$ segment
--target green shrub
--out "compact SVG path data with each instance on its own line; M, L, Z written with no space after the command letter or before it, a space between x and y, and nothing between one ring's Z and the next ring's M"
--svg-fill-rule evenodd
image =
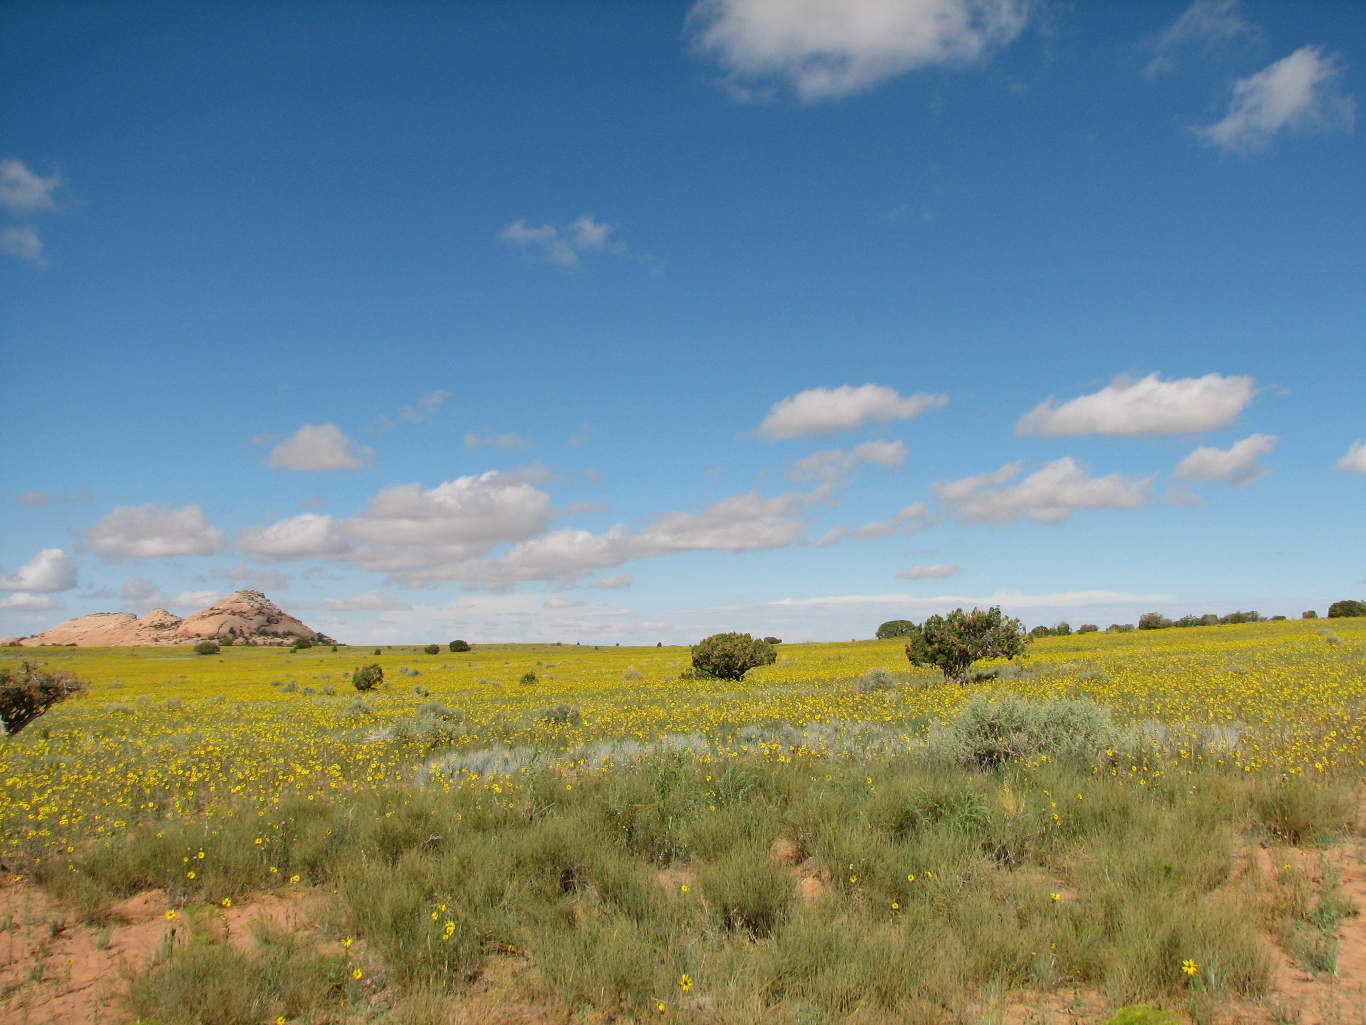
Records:
M352 675L353 686L359 691L363 692L373 690L383 682L383 671L381 666L377 664L371 664L356 669Z
M951 722L932 731L930 737L931 748L959 762L985 770L991 770L1011 760L1032 759L1045 755L1057 760L1068 759L1091 760L1118 743L1119 732L1114 725L1108 708L1085 700L1074 699L1032 700L1009 694L998 697L977 697L967 704Z
M732 632L710 635L691 648L693 668L719 679L737 680L743 678L746 672L758 666L772 664L776 659L776 653L771 645L750 635Z
M312 647L313 643L311 639L304 637L296 637L292 644L291 648L295 650L308 649Z
M1094 632L1099 632L1099 627L1095 624L1083 624L1077 628L1077 633L1082 634Z
M471 651L471 646L464 640L457 639L449 642L449 652L461 653Z
M538 683L538 677L534 671L529 670L519 678L519 684L526 686L534 685Z
M1301 619L1315 619L1319 618L1316 610L1311 610L1302 611Z
M438 644L433 643L426 645L423 649L424 653L431 655L437 655L441 650Z
M877 628L875 636L879 639L887 639L911 634L916 628L914 623L908 620L899 619L884 622Z
M733 851L719 861L701 866L698 877L702 892L713 913L718 917L723 928L744 932L755 937L768 937L787 916L795 895L794 879L788 870L774 863L763 849L752 847L741 851Z
M1341 600L1331 604L1327 612L1327 618L1340 618L1366 616L1366 601L1354 600Z
M85 689L85 683L67 674L40 671L29 662L23 662L17 670L10 668L0 669L0 719L3 723L6 735L12 736L45 712L54 704L64 700Z
M907 635L906 656L913 666L938 666L948 680L963 683L972 662L987 658L1013 658L1024 651L1029 638L1019 620L1004 616L999 607L993 606L987 610L974 609L969 613L960 608L946 616L933 615Z
M212 655L220 653L220 645L212 640L202 640L194 645L193 650L195 654L202 655Z
M1150 612L1140 615L1138 622L1138 629L1143 630L1148 630L1169 628L1173 626L1173 621L1157 612Z
M771 645L778 645L782 643L782 639L774 636L767 636L763 639L765 643Z
M874 668L862 675L856 683L856 689L862 693L892 690L898 685L895 676L888 670L884 668Z
M578 708L565 704L560 704L542 709L536 714L536 718L542 721L564 724L579 724L582 720L582 716Z

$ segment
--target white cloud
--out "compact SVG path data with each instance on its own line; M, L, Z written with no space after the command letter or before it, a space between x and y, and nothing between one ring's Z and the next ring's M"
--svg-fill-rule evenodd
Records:
M529 439L523 436L511 433L498 435L479 435L474 432L467 432L464 437L464 445L468 450L483 447L489 447L507 451L523 449L529 446Z
M44 492L36 490L32 490L21 493L17 498L18 504L30 507L45 507L63 504L77 504L91 501L92 495L89 488L83 487L73 492Z
M847 451L833 449L817 451L793 463L789 469L789 478L795 481L839 481L848 475L862 462L872 463L891 470L905 461L907 451L903 442L870 441L862 443Z
M910 419L927 410L943 407L948 401L947 396L919 393L902 397L893 388L872 384L859 386L846 385L834 388L812 388L781 400L773 405L758 429L759 437L770 440L823 436L860 427L868 423Z
M0 231L0 251L39 266L45 265L44 247L41 238L34 229L25 226L7 227Z
M805 102L829 99L872 88L883 81L918 68L975 61L1015 40L1027 23L1029 0L699 0L689 15L699 50L714 57L730 75L730 81L743 97L756 95L752 83L761 88L775 80L784 82Z
M168 605L172 608L180 609L191 612L198 612L212 606L225 596L220 592L215 590L196 590L182 592L169 600Z
M345 522L346 535L367 543L357 554L356 561L362 568L389 572L405 582L461 578L476 568L466 564L500 544L532 538L544 531L554 514L549 494L529 482L544 478L535 467L507 474L491 471L478 475L460 477L426 490L417 483L387 487L371 500L364 513Z
M140 606L161 604L165 602L165 598L159 587L153 582L144 578L129 578L122 583L119 593L120 598Z
M451 393L443 389L436 389L422 393L414 404L403 406L398 413L401 418L412 423L425 423L433 417Z
M236 541L237 548L244 554L254 559L271 562L334 557L345 554L351 548L339 523L327 514L303 513L266 526L247 528L239 532Z
M176 508L161 504L149 503L144 505L116 507L85 534L86 542L91 549L105 559L173 557L183 555L211 555L226 548L226 536L223 530L208 524L200 505L192 505Z
M1019 473L1020 462L1008 464L993 472L932 485L941 502L962 523L1006 523L1023 518L1051 524L1062 523L1078 508L1135 508L1147 500L1152 477L1136 480L1116 473L1101 477L1091 477L1069 456L1049 463L1017 483L1011 483Z
M1228 450L1205 446L1197 448L1181 460L1174 472L1176 477L1189 480L1219 481L1236 486L1246 486L1261 478L1267 471L1256 462L1258 457L1274 450L1278 440L1277 436L1253 434L1231 446Z
M237 583L264 592L290 589L290 580L283 574L274 570L268 570L246 565L240 565L232 567L215 569L209 572L208 577L233 581Z
M585 607L588 603L581 600L567 599L556 597L550 597L543 602L543 607L547 609L561 609Z
M337 599L331 598L314 601L293 602L291 606L303 610L317 610L331 612L403 612L412 609L411 605L399 599L375 590L371 590L347 598Z
M1240 0L1197 0L1165 28L1154 44L1155 54L1145 72L1150 76L1173 70L1177 51L1197 46L1208 55L1242 37L1254 38L1259 35L1258 29L1242 16Z
M1157 594L1153 595L1133 594L1104 590L1091 590L1032 595L1014 591L1002 590L986 596L970 596L952 595L928 597L909 594L843 595L802 598L786 598L769 603L778 606L897 605L918 609L930 609L946 607L979 607L1000 606L1007 611L1011 608L1033 608L1072 605L1104 605L1143 602L1161 603L1172 600L1170 595Z
M628 574L619 574L617 575L607 576L593 582L590 586L598 589L607 590L622 589L631 587L633 583L633 577Z
M790 495L764 499L756 491L720 500L698 513L675 511L662 516L631 538L630 549L633 556L653 556L682 551L744 551L784 547L792 544L802 535L804 523L797 512L812 500L812 495Z
M360 468L369 462L373 454L371 448L355 445L340 428L333 424L302 425L295 433L274 447L267 462L271 467L295 471L314 470L348 470Z
M1060 404L1052 397L1022 416L1016 426L1016 434L1043 436L1077 436L1094 434L1130 437L1194 433L1224 426L1233 421L1254 397L1255 383L1252 377L1209 374L1202 377L1164 381L1155 373L1138 380L1122 378L1093 394L1085 395Z
M899 578L915 580L926 579L938 579L949 578L960 574L962 570L960 566L945 564L931 564L914 566L895 575Z
M911 536L929 526L929 511L925 503L917 502L904 507L894 516L886 520L870 522L858 528L853 535L858 539L865 540L898 536Z
M0 204L15 212L31 212L52 208L54 204L52 194L62 181L57 174L45 178L31 171L22 161L11 158L0 160Z
M24 592L18 592L0 597L0 608L9 609L17 611L47 611L64 607L64 603L48 597Z
M1337 469L1350 472L1366 473L1366 441L1356 441L1350 445L1346 453L1336 465Z
M500 239L506 243L537 253L550 262L568 269L578 268L583 254L608 252L615 253L627 253L627 246L611 237L616 227L605 222L599 221L586 213L567 225L528 225L524 219L519 219L504 227L499 234Z
M1228 112L1219 122L1195 129L1210 144L1231 152L1248 153L1264 149L1278 132L1285 130L1352 131L1355 109L1354 100L1339 87L1342 71L1340 58L1307 45L1258 72L1235 82Z
M76 561L57 548L47 548L39 551L33 558L13 572L0 573L0 590L34 592L58 592L75 588L78 583L78 566Z

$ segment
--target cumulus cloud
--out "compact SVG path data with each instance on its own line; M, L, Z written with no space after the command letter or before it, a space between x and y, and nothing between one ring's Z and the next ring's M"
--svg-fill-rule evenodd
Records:
M835 449L817 451L793 463L789 469L789 478L795 481L818 481L835 482L844 479L862 463L871 463L890 470L905 461L907 451L903 442L871 441L862 443L847 451Z
M1156 372L1138 380L1121 378L1097 392L1061 403L1051 397L1021 417L1016 426L1017 435L1054 436L1102 435L1130 437L1195 433L1225 426L1236 418L1254 397L1255 383L1252 377L1210 374L1197 378L1162 380Z
M509 433L497 435L480 435L474 432L467 432L464 436L464 446L468 449L487 447L508 451L523 449L529 446L529 440L524 436Z
M688 16L698 51L714 58L728 73L727 82L739 97L762 97L774 82L784 83L804 102L831 99L872 88L882 82L918 68L973 62L1014 41L1025 27L1030 4L1025 0L699 0Z
M269 455L268 464L274 468L299 471L312 470L348 470L360 468L369 462L373 454L370 448L354 444L339 427L333 424L302 425L295 433L274 447Z
M238 565L231 567L214 569L208 573L208 577L232 581L237 584L261 591L270 591L287 590L290 586L289 578L279 572L246 565Z
M867 523L856 529L853 536L861 540L877 539L895 536L910 536L928 527L930 518L928 507L922 502L916 502L902 508L899 512L889 519Z
M375 590L371 590L346 598L337 599L331 598L314 601L305 601L292 603L294 607L304 610L315 610L331 612L352 612L356 611L375 612L403 612L412 609L411 605L397 598Z
M226 534L222 529L209 525L199 504L175 508L162 504L149 503L141 505L117 507L84 534L89 548L106 560L153 558L187 555L211 555L223 550L227 545Z
M1154 43L1154 55L1145 71L1150 77L1173 70L1178 51L1197 48L1206 53L1212 53L1241 39L1252 39L1259 35L1258 28L1243 17L1240 0L1196 0L1166 27Z
M949 578L960 574L962 570L960 566L947 564L916 565L896 574L898 578L915 580L926 579L938 579Z
M1219 122L1194 129L1205 141L1227 151L1245 154L1265 149L1276 135L1283 130L1352 131L1355 109L1354 100L1341 89L1342 67L1339 57L1307 45L1256 73L1235 82L1228 112Z
M1336 465L1337 469L1350 472L1366 473L1366 441L1356 441L1350 445L1346 453Z
M236 544L239 551L253 559L272 562L304 559L337 557L349 551L350 545L338 522L327 514L305 513L262 527L245 528L237 534Z
M47 548L41 550L29 561L12 572L0 572L0 590L34 592L58 592L75 588L78 583L78 566L75 560L68 556L60 548Z
M213 605L224 597L220 591L204 589L206 590L183 591L167 601L169 607L186 611L195 612L200 611Z
M1274 450L1278 440L1277 436L1253 434L1224 450L1213 447L1201 446L1182 459L1174 471L1176 477L1189 480L1217 481L1237 486L1249 485L1264 476L1266 470L1257 463L1258 457Z
M932 485L941 503L962 523L1007 523L1023 518L1051 524L1064 522L1076 509L1133 508L1147 501L1153 477L1137 480L1116 473L1101 477L1091 477L1069 456L1049 463L1022 480L1014 482L1022 465L1018 462L1010 463L995 471Z
M23 592L18 592L0 597L0 608L9 609L17 611L47 611L64 607L64 603L46 596Z
M584 213L568 225L545 224L537 226L528 225L524 219L519 219L502 228L499 238L504 242L536 255L560 267L574 269L580 266L582 255L596 253L626 253L627 247L612 236L616 227Z
M1105 590L1089 590L1040 594L1029 594L1013 591L1001 590L990 595L980 596L946 595L929 597L909 594L845 595L782 599L769 603L775 606L895 605L921 609L1000 606L1004 608L1044 608L1072 605L1097 605L1126 604L1138 602L1160 603L1170 601L1172 596L1163 594L1135 594Z
M482 556L499 544L533 538L547 528L554 514L549 494L530 482L542 478L531 469L509 473L490 472L457 478L426 490L417 483L387 487L371 500L364 513L345 522L346 535L365 543L355 555L361 568L388 572L407 582L460 578L476 570L469 562Z
M165 597L158 586L153 582L144 578L129 578L122 583L119 593L120 598L140 606L160 604L165 602Z
M759 436L767 440L781 440L805 437L818 437L861 427L868 423L910 419L925 411L945 406L948 396L920 393L903 397L892 388L873 384L860 386L846 385L834 388L812 388L781 400L771 407L758 429Z
M43 266L46 262L42 239L33 228L25 226L11 226L0 230L0 251L19 258L38 266Z
M557 597L550 597L543 602L543 607L547 609L561 609L585 607L588 603L581 600L568 599Z
M637 556L651 556L683 551L744 551L783 547L793 544L803 532L804 522L797 514L812 498L806 495L791 495L763 498L756 491L720 500L698 513L675 511L662 516L631 538L631 552Z
M52 208L54 204L53 193L62 182L57 174L46 177L34 173L20 160L9 158L0 161L0 204L12 211L27 213Z
M414 404L403 406L398 413L401 418L412 423L425 423L434 416L451 393L443 389L435 389L421 394Z
M622 589L631 587L633 583L633 577L628 574L619 574L601 578L593 582L590 586L598 589L607 590Z
M83 487L73 492L44 492L36 490L25 491L16 498L18 504L30 507L46 507L64 504L77 504L91 501L92 494L89 488Z

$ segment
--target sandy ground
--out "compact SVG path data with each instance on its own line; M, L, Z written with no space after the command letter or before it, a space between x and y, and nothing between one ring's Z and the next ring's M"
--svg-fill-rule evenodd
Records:
M0 883L0 1025L125 1025L130 1019L121 1005L129 974L149 963L162 945L176 940L184 912L168 920L172 904L160 890L144 893L117 904L107 926L84 925L34 886L9 878ZM1338 874L1341 892L1361 913L1342 921L1338 935L1338 972L1336 978L1315 978L1279 947L1267 940L1274 964L1269 994L1259 1002L1224 1008L1215 1021L1221 1025L1366 1025L1366 840L1360 837L1322 851L1251 849L1244 870L1258 873L1269 886L1277 865L1290 860L1317 882L1330 869ZM527 998L526 961L510 958L496 960L455 1003L443 1002L453 1025L557 1025L571 1020L565 1009ZM251 942L251 923L259 918L296 932L314 931L323 896L316 892L297 890L246 897L232 907L211 910L230 942L246 948ZM1100 996L1085 991L1014 995L993 1017L1004 1025L1055 1025L1100 1022L1109 1010ZM770 853L776 862L791 866L805 901L822 899L827 881L785 841L777 841ZM656 883L670 890L696 883L691 869L680 868L658 873Z

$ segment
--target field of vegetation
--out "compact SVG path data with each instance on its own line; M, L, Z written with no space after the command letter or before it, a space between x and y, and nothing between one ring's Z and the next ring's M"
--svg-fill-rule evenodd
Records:
M1339 957L1361 875L1361 791L1366 772L1366 617L1040 638L1016 661L979 663L965 686L909 665L898 640L779 646L777 660L735 681L692 678L688 648L477 644L470 650L229 648L204 657L185 649L4 649L0 667L35 660L91 685L0 745L0 852L11 965L40 967L0 972L3 1020L190 1023L465 1022L863 1023L1365 1021ZM132 928L156 941L75 1003L41 1002L78 934L109 953ZM371 662L383 667L383 685L358 694L351 673ZM289 907L251 922L244 909Z

